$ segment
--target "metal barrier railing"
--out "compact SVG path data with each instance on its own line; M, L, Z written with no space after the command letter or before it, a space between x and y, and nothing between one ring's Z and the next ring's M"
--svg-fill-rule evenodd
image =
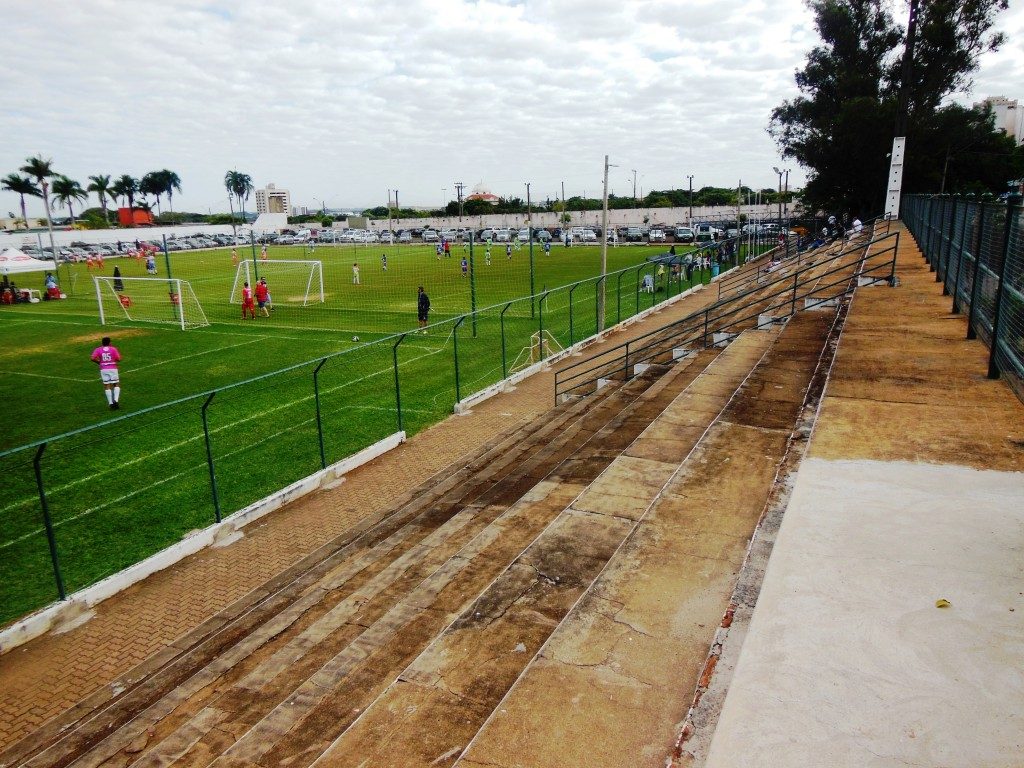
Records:
M903 200L902 217L907 228L914 237L937 282L943 285L943 294L952 298L951 312L967 314L967 339L980 338L989 349L988 376L995 379L1003 375L1019 397L1024 400L1024 221L1021 216L1020 196L1010 196L1005 202L950 196L907 195Z
M813 295L825 302L844 294L848 291L849 275L822 284L821 280L846 273L854 266L859 274L893 281L900 233L894 232L871 240L846 253L856 258L840 261L822 272L820 264L807 265L732 297L718 301L677 321L648 332L556 371L554 389L556 404L562 396L573 394L621 370L628 380L630 367L668 353L675 348L694 345L706 348L714 333L728 332L739 324L779 309L788 309L785 316L795 314L799 301ZM822 298L818 295L821 291L843 286L832 295Z

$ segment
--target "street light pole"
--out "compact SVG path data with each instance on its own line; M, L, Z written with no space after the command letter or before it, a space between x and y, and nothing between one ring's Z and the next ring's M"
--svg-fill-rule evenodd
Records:
M527 205L528 209L527 216L529 242L528 247L530 271L531 318L534 313L533 306L534 308L535 278L533 247L533 241L532 218L531 183L525 183L527 195ZM540 342L542 345L543 341L541 338Z
M782 221L782 178L783 172L777 167L773 167L774 172L778 175L778 198L777 202L778 208L778 217L780 228Z
M637 199L637 169L631 169L633 176L633 191L634 203Z
M689 217L688 224L692 227L693 209L693 191L692 182L694 177L692 174L687 176L689 183Z
M604 162L603 195L602 222L601 275L599 279L600 290L597 296L597 332L600 333L604 330L606 289L608 225L608 186L609 158L606 154Z

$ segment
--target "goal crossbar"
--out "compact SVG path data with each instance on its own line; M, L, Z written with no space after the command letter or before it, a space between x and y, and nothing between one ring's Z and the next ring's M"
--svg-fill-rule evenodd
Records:
M303 291L302 306L306 306L312 301L325 302L322 261L318 260L297 260L268 259L259 261L255 266L250 260L241 260L237 266L229 300L233 304L240 304L242 288L246 282L251 286L255 285L256 273L265 272L258 277L269 277L273 283L274 277L280 277L283 270L296 269L309 269L308 275L302 274L305 278L305 284ZM280 289L272 284L271 291Z

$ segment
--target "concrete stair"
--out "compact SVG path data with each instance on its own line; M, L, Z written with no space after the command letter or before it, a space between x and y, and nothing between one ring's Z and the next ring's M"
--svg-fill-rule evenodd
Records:
M755 331L758 307L723 348L702 348L678 360L667 345L638 376L557 408L535 423L495 439L486 448L424 484L394 510L322 548L106 689L1 754L0 765L52 766L365 766L388 765L662 765L669 754L746 549L808 397L808 388L834 325L835 310L799 313L786 322Z

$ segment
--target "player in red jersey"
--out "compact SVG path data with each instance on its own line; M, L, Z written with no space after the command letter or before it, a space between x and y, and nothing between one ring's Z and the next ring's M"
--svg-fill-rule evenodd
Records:
M245 282L242 291L242 316L244 320L247 315L251 315L251 319L255 319L255 308L253 294L248 282Z

